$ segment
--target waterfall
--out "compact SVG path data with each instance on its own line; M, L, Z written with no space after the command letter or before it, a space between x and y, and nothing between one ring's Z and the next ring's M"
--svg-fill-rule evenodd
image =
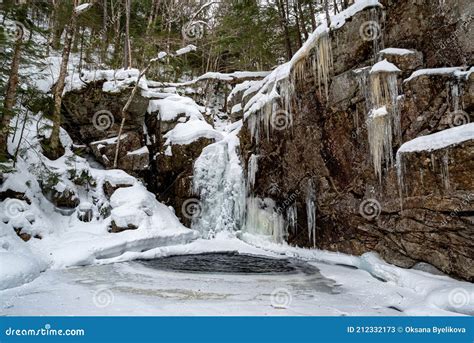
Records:
M245 212L245 183L242 166L237 153L237 148L239 144L238 138L235 134L231 134L222 141L210 145L203 149L201 154L194 164L193 191L200 196L200 215L193 220L192 228L198 230L205 238L212 238L217 233L221 231L235 231L240 229L243 223Z

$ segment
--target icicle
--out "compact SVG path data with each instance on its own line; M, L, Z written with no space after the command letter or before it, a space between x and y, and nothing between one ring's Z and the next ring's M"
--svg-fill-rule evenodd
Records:
M381 182L382 170L382 164L385 160L389 165L393 165L392 148L392 129L391 118L385 106L371 112L367 120L368 139L369 143L370 151L375 172Z
M373 46L373 54L374 62L379 52L383 47L384 43L383 42L383 38L382 34L383 34L379 18L379 13L377 8L372 8L370 11L370 21L368 22L374 23L373 28L372 26L373 34L373 40L372 38ZM385 14L386 13L382 12L382 22L386 21L385 20Z
M442 161L441 166L441 171L442 183L445 190L449 190L450 189L449 170L449 155L447 150L441 160Z
M458 112L460 108L459 103L460 105L460 100L459 85L456 83L452 85L451 90L451 95L453 103L453 108L454 112Z
M389 106L391 111L396 112L393 110L397 109L398 99L398 92L397 77L396 73L388 72L377 72L371 74L370 81L371 105L376 108L379 108L383 106Z
M403 154L397 151L396 166L398 183L399 187L400 207L403 211L403 199L405 191L405 182L404 178L405 172L405 165L403 157Z
M394 131L397 138L401 138L401 124L399 106L397 78L397 72L400 70L395 66L384 60L373 67L370 74L370 92L371 104L375 108L369 112L367 121L368 131L368 137L370 149L370 154L372 158L375 172L381 183L382 169L382 165L385 161L389 167L393 164L392 147L393 142L392 137Z
M247 191L250 195L250 193L253 188L255 184L255 180L256 174L258 170L258 157L260 156L252 154L249 159L248 164L248 172L247 187Z
M297 231L297 210L296 203L294 203L294 204L288 207L286 212L287 222L288 220L288 225L289 231L290 229L292 233L296 233Z
M432 170L434 173L436 169L436 165L435 163L436 161L433 153L431 153L431 162Z
M360 69L359 69L355 72L357 76L357 80L359 88L360 89L365 101L366 113L369 113L372 109L373 108L372 101L372 96L370 92L370 71L371 67L365 67Z
M318 40L317 53L317 61L318 81L318 85L321 96L321 84L324 83L326 98L330 97L328 96L329 89L329 78L330 72L333 66L333 60L331 44L331 41L328 30L322 34L320 36Z
M306 209L307 215L308 237L310 242L312 242L313 247L316 247L316 195L312 179L309 179L307 184L306 197Z

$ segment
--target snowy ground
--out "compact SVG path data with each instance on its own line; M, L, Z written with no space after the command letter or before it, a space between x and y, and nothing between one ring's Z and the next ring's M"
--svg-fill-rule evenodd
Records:
M350 315L455 315L436 306L436 301L427 301L431 296L400 285L392 281L386 282L364 270L348 266L330 264L314 260L309 262L320 270L321 275L289 274L281 275L235 275L170 272L153 269L138 262L126 262L56 270L48 270L32 282L19 287L1 291L0 315L192 315L297 315L327 315L331 316ZM270 252L247 244L240 240L228 238L213 240L199 240L189 244L154 250L154 256L225 250L237 250L241 252L278 257L277 252ZM423 280L433 285L442 286L446 281L454 282L468 290L470 284L454 281L444 276L439 276L417 271L410 271L414 276L413 280ZM141 257L153 257L150 253Z

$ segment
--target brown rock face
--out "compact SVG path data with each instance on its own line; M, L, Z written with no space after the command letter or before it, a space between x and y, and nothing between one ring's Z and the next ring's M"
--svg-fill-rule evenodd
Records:
M295 83L296 95L292 100L291 125L284 130L272 130L268 139L262 129L258 145L251 139L247 122L241 132L243 161L248 161L251 154L258 155L258 168L253 195L263 198L272 198L284 210L294 205L297 213L297 225L289 231L288 242L301 246L314 246L308 234L308 198L314 191L316 208L316 244L318 248L358 255L368 251L377 251L388 261L403 267L411 267L418 262L426 262L453 276L472 281L474 277L473 263L474 253L474 159L473 140L431 153L410 153L404 155L403 190L401 194L395 164L384 161L381 181L376 177L369 151L367 116L367 90L361 80L362 71L356 69L374 65L374 43L360 38L360 28L363 23L374 18L374 10L367 9L357 14L341 28L331 32L334 67L332 71L328 98L318 88L309 69L304 80ZM393 55L384 57L403 70L398 79L400 99L401 131L399 136L393 134L392 154L393 160L401 144L417 137L437 132L473 120L473 78L460 77L453 72L419 76L402 82L414 69L461 66L472 63L474 49L465 26L466 18L460 13L468 13L469 1L446 2L442 11L430 1L390 1L383 1L386 17L379 45L389 47L417 50L411 60Z
M188 199L193 198L192 186L193 166L194 162L199 156L204 148L214 141L206 138L201 138L187 145L172 145L172 156L168 156L163 152L156 158L156 168L159 172L156 176L158 199L168 205L174 206L176 215L184 224L189 226L191 223L189 216L186 216L182 209L184 202Z

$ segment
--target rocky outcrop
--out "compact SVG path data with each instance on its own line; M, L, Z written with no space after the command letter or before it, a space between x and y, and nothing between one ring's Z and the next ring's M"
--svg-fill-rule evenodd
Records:
M118 158L117 168L127 171L135 173L147 170L149 165L149 152L147 146L142 146L142 135L136 132L126 132L121 137ZM98 161L102 163L105 167L110 169L114 167L114 162L118 141L117 137L105 140L97 141L90 143L91 150Z
M474 281L473 262L474 207L472 173L474 156L472 141L437 151L433 155L425 153L407 154L404 173L405 191L400 193L399 179L394 161L397 149L404 143L417 137L438 132L473 120L472 74L458 70L438 69L472 64L474 48L465 24L473 19L459 14L468 12L469 2L444 3L442 8L428 1L383 1L385 16L381 15L381 9L367 9L356 14L341 27L330 32L334 65L331 73L328 98L321 92L309 66L303 80L291 80L296 89L291 99L292 107L285 127L270 127L270 134L261 129L257 145L246 123L241 133L243 159L247 164L252 154L258 156L258 166L251 195L262 199L269 198L274 200L279 213L283 215L289 228L287 240L294 245L311 246L358 255L368 251L378 251L387 261L408 268L419 262L427 262L456 277ZM397 82L401 97L397 99L401 120L399 133L394 127L388 160L383 160L383 175L378 179L370 156L368 116L371 91L365 79L375 62L374 55L383 44L387 47L410 49L414 53L405 55L385 51L381 56L401 69ZM382 29L377 42L363 37L361 28L368 22L379 23L374 27ZM416 68L439 68L434 71L422 71L405 81ZM449 188L445 188L446 174L449 174ZM314 48L307 60L316 53Z

